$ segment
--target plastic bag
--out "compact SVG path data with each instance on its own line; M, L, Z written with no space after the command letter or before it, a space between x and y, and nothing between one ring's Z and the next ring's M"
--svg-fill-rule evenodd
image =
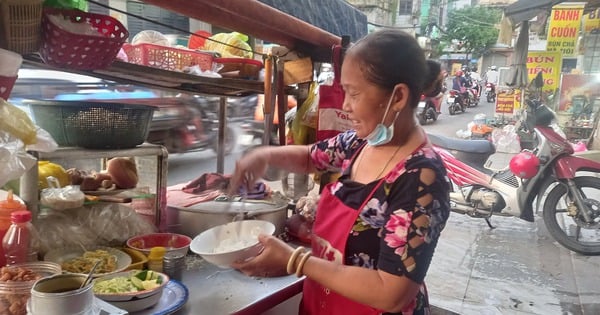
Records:
M518 153L521 151L521 147L518 134L516 132L516 127L513 125L507 125L500 129L495 129L492 133L492 140L496 148L496 152L511 153Z
M43 189L41 193L40 202L42 205L56 210L62 210L82 207L85 200L85 196L78 186L68 185L64 187L60 187L58 179L52 176L47 177L48 188Z
M0 168L0 186L2 186L12 179L16 179L20 177L28 170L32 167L37 164L37 159L26 152L24 143L7 132L0 130L0 165L3 165Z
M116 203L99 203L65 211L44 212L38 219L36 226L42 239L40 251L42 255L51 249L59 247L82 246L123 246L128 239L134 236L156 232L156 227L139 216L131 207Z
M292 134L293 136L294 144L306 144L310 143L314 139L309 139L310 129L310 125L305 124L306 118L307 113L314 107L315 115L319 105L313 103L319 103L314 101L317 96L318 86L317 82L313 82L310 86L308 96L301 106L297 110L297 112L292 122L291 127ZM314 117L315 122L314 123L314 129L316 129L316 117Z
M0 98L0 130L5 131L13 135L19 139L24 143L28 145L36 142L36 126L24 111Z
M221 33L211 36L205 43L202 50L213 51L220 53L222 57L227 58L237 57L246 58L253 58L252 50L250 46L247 42L249 36L236 32L229 33ZM221 44L223 43L228 45Z

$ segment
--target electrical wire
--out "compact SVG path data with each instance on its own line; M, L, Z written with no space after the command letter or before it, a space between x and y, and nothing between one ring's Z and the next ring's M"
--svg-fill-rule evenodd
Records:
M251 49L247 49L216 40L199 34L192 33L188 30L184 30L179 28L174 27L171 25L166 24L150 19L125 11L121 10L99 2L92 0L86 0L89 2L108 9L148 22L164 27L174 30L193 36L201 37L208 40L227 46L255 54L263 57L263 60L267 55L267 54L255 51Z

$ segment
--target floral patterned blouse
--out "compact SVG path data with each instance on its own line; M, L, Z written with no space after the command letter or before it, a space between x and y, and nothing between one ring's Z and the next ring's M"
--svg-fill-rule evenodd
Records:
M344 261L346 265L353 265L373 269L379 269L392 274L405 276L421 285L421 289L415 300L401 313L406 314L429 314L429 305L426 290L423 283L441 232L449 216L449 182L441 160L429 145L423 146L395 166L384 178L384 182L377 189L368 202L363 203L380 180L365 184L354 182L350 175L354 156L363 148L364 140L358 138L353 131L347 131L333 138L316 143L311 148L312 161L319 171L341 172L341 176L334 187L334 194L345 204L355 210L366 203L354 225L346 245ZM435 173L435 178L432 184L426 185L420 179L421 169L432 169ZM431 193L432 201L427 205L420 205L416 199Z

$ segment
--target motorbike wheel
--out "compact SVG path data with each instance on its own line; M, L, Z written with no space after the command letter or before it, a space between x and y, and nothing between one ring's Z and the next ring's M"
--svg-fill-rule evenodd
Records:
M424 111L419 115L418 114L419 124L423 126L427 123L427 117L426 110Z
M486 99L487 97L487 102L490 103L494 102L493 101L493 98L491 94L492 93L488 93Z
M449 113L450 115L454 115L455 114L455 110L454 106L455 106L454 104L450 104L449 108L448 106Z
M428 110L428 117L432 117L430 118L434 121L438 120L437 119L438 114L435 108L431 107L429 107Z
M586 223L578 209L576 216L570 216L568 207L572 204L573 200L571 195L568 191L566 185L559 184L552 188L544 202L543 211L543 216L545 224L549 232L556 241L565 247L575 252L585 255L600 255L600 240L598 232L600 225L597 218L600 218L600 178L587 176L574 178L575 183L583 197L586 204L591 210L592 223ZM573 206L577 207L574 203Z

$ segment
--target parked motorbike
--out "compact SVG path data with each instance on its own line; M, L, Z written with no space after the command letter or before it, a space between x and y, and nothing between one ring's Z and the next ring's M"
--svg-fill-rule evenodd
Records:
M515 155L511 160L508 168L496 171L486 168L488 157L495 152L493 144L485 140L463 140L447 138L435 135L429 135L435 150L442 159L455 189L451 194L451 207L453 211L484 219L492 229L491 219L493 215L514 216L530 222L534 222L534 199L538 201L535 206L536 211L542 201L544 223L552 237L563 246L575 252L588 255L600 255L600 177L588 175L584 172L600 173L600 163L580 156L575 156L571 144L550 126L555 115L539 101L527 100L528 106L524 123L536 135L536 147L531 151L524 151Z
M192 102L176 100L164 100L159 106L159 110L155 112L150 126L150 130L147 139L148 142L165 146L169 153L183 153L196 150L211 149L217 152L218 140L218 126L219 120L217 114L212 111L205 110L201 103ZM231 153L235 147L236 143L236 135L234 129L227 125L225 131L224 150L225 154Z
M439 116L440 112L438 112L439 104L442 100L443 94L438 95L440 96L432 97L427 97L424 95L422 95L417 107L416 114L420 124L423 125L427 124L430 120L435 122Z
M467 102L464 96L459 91L455 90L450 90L447 95L446 101L448 106L449 114L453 115L459 112L465 112L467 107Z
M495 87L493 83L489 82L487 82L485 87L486 95L486 99L488 103L491 103L495 102L496 96Z

